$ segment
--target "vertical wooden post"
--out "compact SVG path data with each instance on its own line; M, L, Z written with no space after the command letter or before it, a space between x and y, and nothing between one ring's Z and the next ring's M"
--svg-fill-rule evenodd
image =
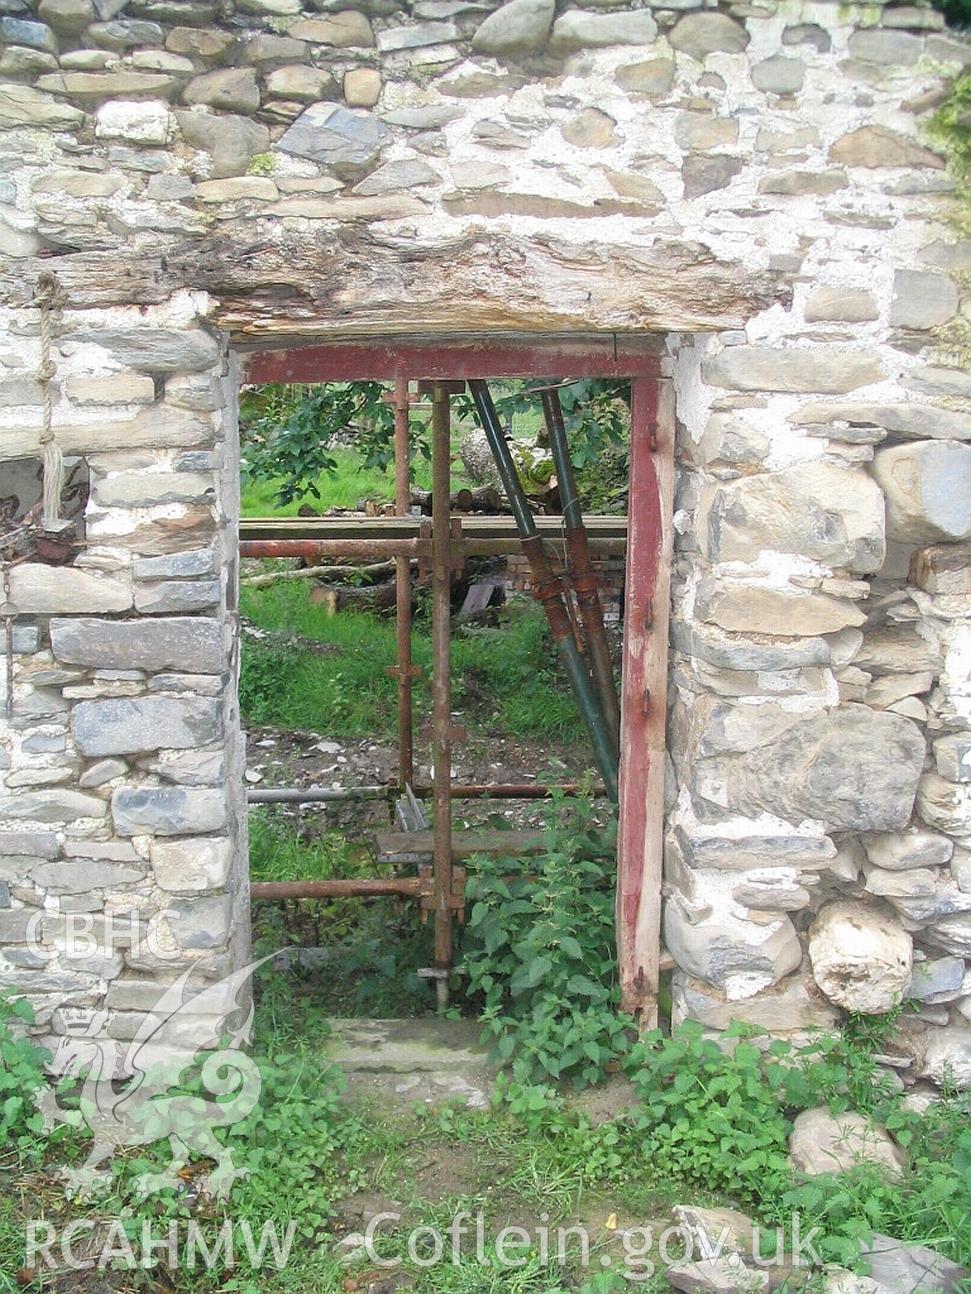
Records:
M444 1011L448 1001L448 971L451 965L452 947L451 732L450 637L451 563L450 526L450 413L448 389L443 383L435 383L433 388L432 429L432 527L433 752L434 814L433 856L436 990L439 1009Z
M674 426L673 392L670 382L641 377L632 379L629 511L622 698L617 901L616 923L622 1009L636 1015L644 1029L656 1026L659 982L667 681L667 650L673 528Z

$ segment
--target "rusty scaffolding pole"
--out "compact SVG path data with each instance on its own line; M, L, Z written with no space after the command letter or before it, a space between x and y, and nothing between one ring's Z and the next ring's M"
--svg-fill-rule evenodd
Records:
M432 721L434 833L433 842L434 912L434 974L438 1008L443 1012L448 1006L448 979L452 958L452 905L451 724L451 583L452 571L450 499L450 411L449 384L436 381L432 387L432 586L433 705Z
M417 671L413 667L411 639L412 617L411 563L407 556L395 557L397 661L393 671L397 679L399 765L399 787L402 792L413 783L413 679ZM408 380L398 379L395 384L394 411L395 514L405 518L409 512L410 493L409 470L410 462L409 429L410 402Z

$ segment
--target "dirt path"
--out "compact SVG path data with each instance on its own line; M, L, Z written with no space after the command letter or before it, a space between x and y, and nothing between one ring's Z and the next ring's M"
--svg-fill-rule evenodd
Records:
M335 789L363 785L392 784L397 780L398 756L394 744L368 739L329 738L313 733L255 726L247 735L247 781L250 786ZM453 781L465 783L540 783L578 780L590 763L585 745L559 746L554 750L542 744L504 736L473 733L454 752ZM518 829L541 825L543 815L538 801L458 801L455 806L456 827L484 825L499 819ZM350 826L355 820L371 828L386 817L383 805L328 806L326 811L336 825ZM431 757L428 743L416 741L416 780L419 784L431 782ZM322 806L284 806L276 811L299 816Z

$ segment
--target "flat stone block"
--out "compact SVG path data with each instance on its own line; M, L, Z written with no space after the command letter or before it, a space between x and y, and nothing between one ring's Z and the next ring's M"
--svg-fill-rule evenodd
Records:
M164 787L123 787L113 791L111 806L116 832L124 837L145 834L170 835L185 835L219 831L225 827L227 819L227 801L224 791L204 788Z
M8 578L9 602L4 608L5 613L13 614L26 613L52 614L126 611L134 605L130 574L102 574L67 566L52 567L38 563L26 562L11 568Z
M153 672L169 669L207 674L220 673L225 663L222 627L218 620L202 617L178 617L148 620L54 619L50 626L53 652L56 659L71 664L126 669L138 669Z
M207 745L222 738L222 709L218 700L200 697L174 698L160 696L86 701L74 706L71 722L75 743L82 754L90 756L123 754L162 749L184 749Z

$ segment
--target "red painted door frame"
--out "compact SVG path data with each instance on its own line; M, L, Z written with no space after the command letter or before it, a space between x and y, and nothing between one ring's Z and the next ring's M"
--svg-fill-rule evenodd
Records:
M438 340L413 344L381 339L298 346L288 350L258 351L242 355L244 383L493 378L596 377L616 376L632 379L631 450L623 671L616 929L622 1005L649 1028L656 1023L660 952L664 764L667 697L667 647L673 479L673 413L670 383L660 381L659 358L635 338L602 337L575 340L504 339Z

